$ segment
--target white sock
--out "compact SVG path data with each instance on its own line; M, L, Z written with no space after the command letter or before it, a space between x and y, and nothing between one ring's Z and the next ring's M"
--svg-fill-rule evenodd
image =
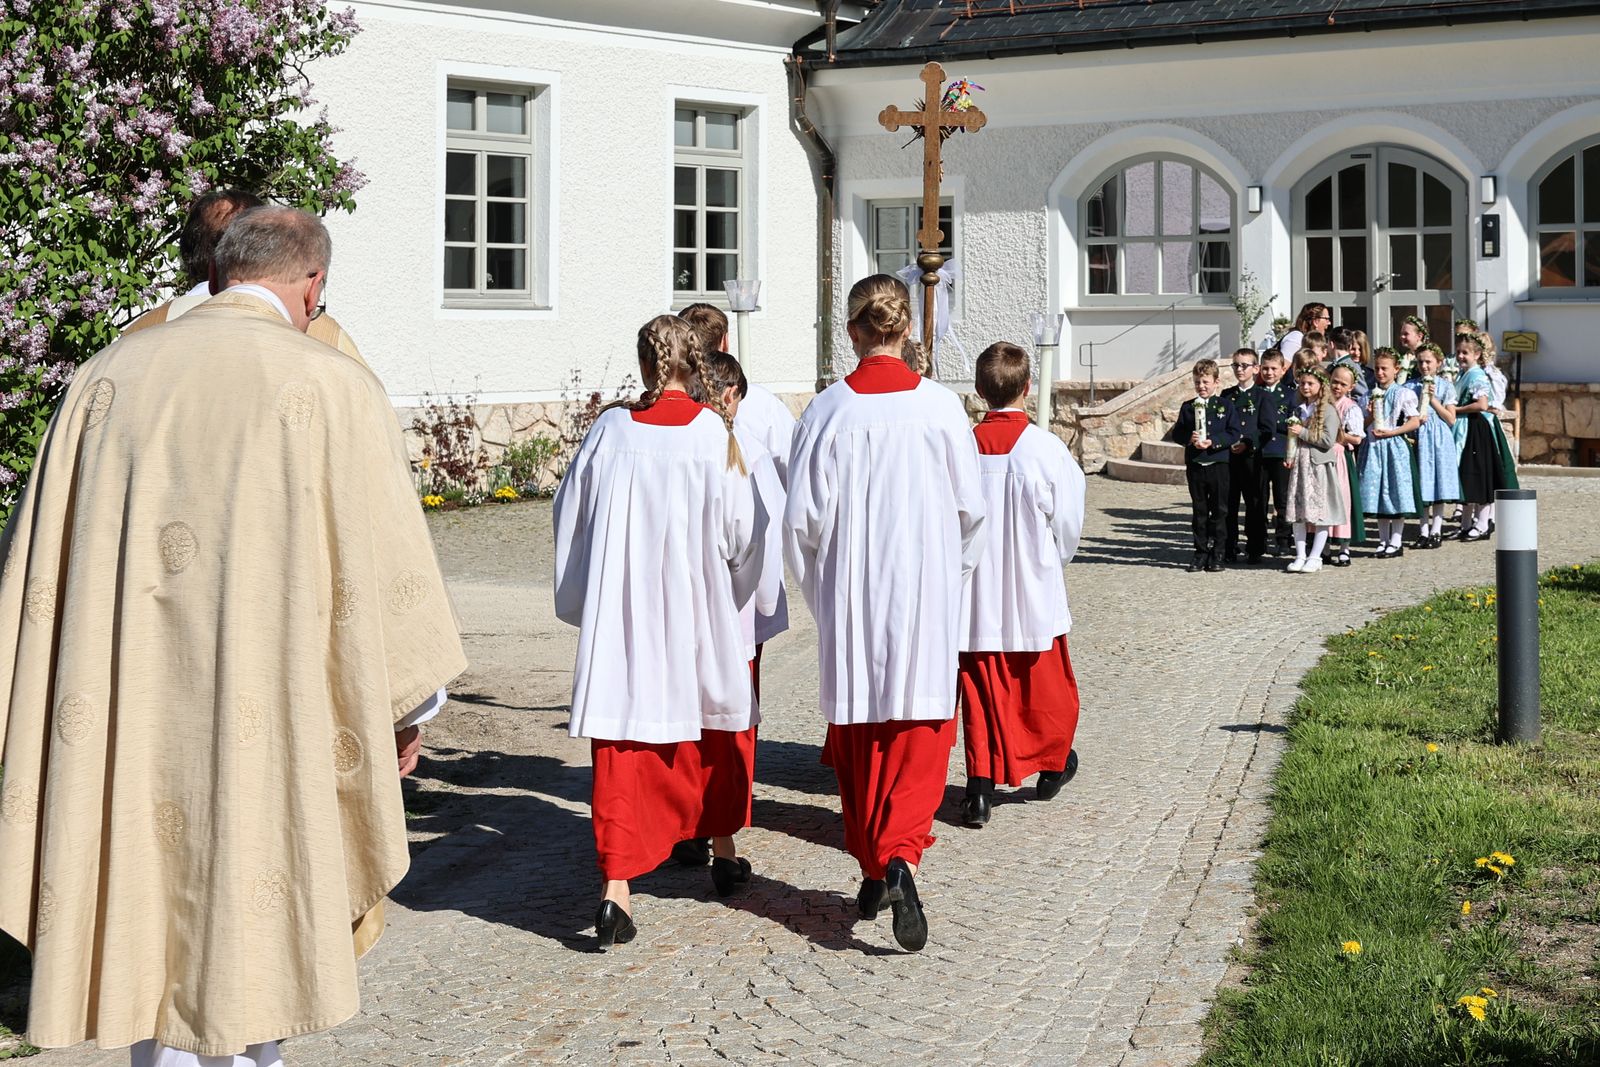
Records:
M1386 518L1380 518L1377 520L1378 532L1378 539L1379 548L1385 550L1389 547L1390 535L1393 524L1393 520Z
M1442 530L1445 505L1441 503L1434 503L1429 509L1431 518L1429 522L1424 525L1424 532L1430 536L1439 536Z
M1303 522L1295 522L1293 526L1297 562L1305 562L1307 558L1307 524Z
M1484 513L1487 515L1487 521L1492 522L1494 521L1495 513L1495 504L1491 502L1483 506Z
M1470 503L1463 503L1460 509L1459 527L1463 531L1471 529L1475 522L1478 505Z
M1402 547L1404 527L1405 523L1403 518L1391 520L1391 530L1389 544L1390 549L1400 550Z
M1475 532L1486 534L1488 525L1492 515L1492 505L1480 505L1477 509L1472 528Z
M1328 537L1328 527L1317 527L1315 533L1309 553L1309 558L1316 559L1320 559Z

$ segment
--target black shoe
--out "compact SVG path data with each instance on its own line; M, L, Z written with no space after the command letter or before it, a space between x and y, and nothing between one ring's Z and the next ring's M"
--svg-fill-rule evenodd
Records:
M887 886L884 880L867 877L863 879L858 895L858 908L860 916L868 921L876 919L886 899L887 893Z
M1190 573L1196 573L1204 570L1206 562L1206 556L1200 553L1196 553L1185 569Z
M1251 553L1247 559L1247 563L1252 566L1261 565L1263 558L1263 554L1259 553Z
M907 951L920 951L926 944L928 931L926 919L912 875L904 860L897 858L889 861L885 882L893 914L893 930L896 941Z
M1410 547L1414 551L1431 549L1435 546L1431 543L1431 538L1423 536L1416 539Z
M1079 762L1075 749L1069 751L1069 753L1064 770L1056 772L1043 771L1039 773L1036 782L1036 799L1042 801L1052 800L1060 791L1077 773Z
M596 914L595 925L599 940L599 947L602 951L616 944L629 943L636 935L637 929L629 914L613 901L605 900L601 904Z
M718 896L726 897L732 894L736 888L749 882L752 871L749 861L741 857L730 859L718 857L713 859L711 866L711 877Z
M1347 550L1341 552L1329 561L1329 565L1335 567L1347 567L1351 566L1351 558Z
M1491 518L1488 523L1487 528L1487 534L1493 535L1495 531L1495 520Z
M989 822L992 810L989 797L982 793L967 793L961 803L960 814L962 825L969 828L981 828Z
M1204 570L1209 573L1223 572L1226 568L1224 563L1213 556L1209 559L1205 565Z
M671 858L680 865L686 867L704 867L712 858L709 838L692 838L677 843L672 849Z
M1467 543L1475 543L1489 540L1490 536L1488 532L1480 532L1475 529L1471 529L1460 539Z
M1396 555L1395 551L1385 546L1379 548L1372 554L1371 558L1375 560L1387 560L1392 558Z

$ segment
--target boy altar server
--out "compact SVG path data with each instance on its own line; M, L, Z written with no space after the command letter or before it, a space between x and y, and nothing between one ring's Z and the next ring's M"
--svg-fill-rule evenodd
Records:
M318 219L290 208L256 208L232 222L216 253L227 289L176 321L122 339L83 364L47 431L29 484L0 542L0 764L0 925L34 954L28 1038L46 1048L92 1039L102 1047L133 1046L133 1064L277 1064L276 1039L331 1028L358 1010L357 959L383 932L380 904L409 864L400 778L416 764L416 724L440 704L442 687L466 667L457 629L412 482L394 410L375 376L305 336L329 264L330 240Z
M837 771L847 846L865 876L857 900L863 918L876 918L886 897L893 908L895 939L912 952L926 944L927 924L913 879L943 793L953 741L963 581L975 564L985 514L975 444L962 403L953 392L912 372L900 356L912 322L909 296L903 283L885 274L858 281L848 296L848 333L861 362L853 373L820 393L801 418L789 466L790 487L785 518L785 556L817 622L822 710L829 723L823 760Z
M969 581L960 677L968 781L961 811L964 826L981 827L989 821L995 781L1015 787L1037 772L1036 797L1051 800L1076 772L1078 760L1072 746L1079 713L1079 697L1066 643L1071 620L1062 571L1077 549L1084 515L1085 477L1062 440L1032 424L1021 407L1029 385L1029 357L1022 348L1002 341L987 348L976 362L976 389L992 409L975 429L989 533L985 549Z

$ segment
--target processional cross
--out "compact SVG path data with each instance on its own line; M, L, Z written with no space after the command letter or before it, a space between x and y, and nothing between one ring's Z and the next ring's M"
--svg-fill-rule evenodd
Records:
M922 298L923 348L932 374L935 331L935 290L940 281L938 270L946 263L939 249L945 235L938 224L939 193L942 176L941 148L944 139L958 131L976 132L986 124L987 118L982 110L968 102L964 109L947 109L943 100L945 72L938 62L929 62L919 75L924 87L924 101L918 110L904 111L893 105L883 108L879 121L889 132L912 127L923 142L923 222L916 236L921 249L916 262L923 272L920 279L924 287Z

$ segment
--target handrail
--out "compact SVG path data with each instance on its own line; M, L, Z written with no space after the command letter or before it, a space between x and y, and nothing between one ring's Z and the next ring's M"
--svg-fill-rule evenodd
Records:
M1118 340L1162 314L1171 314L1172 348L1175 357L1177 352L1176 325L1175 309L1179 306L1184 306L1200 299L1200 294L1192 294L1154 311L1139 321L1127 327L1111 338L1101 341L1082 342L1078 346L1078 355L1079 365L1089 370L1090 389L1089 402L1092 406L1096 402L1095 371L1097 365L1094 356L1095 347L1108 345ZM1089 351L1089 358L1087 362L1083 359L1083 351L1086 347Z

